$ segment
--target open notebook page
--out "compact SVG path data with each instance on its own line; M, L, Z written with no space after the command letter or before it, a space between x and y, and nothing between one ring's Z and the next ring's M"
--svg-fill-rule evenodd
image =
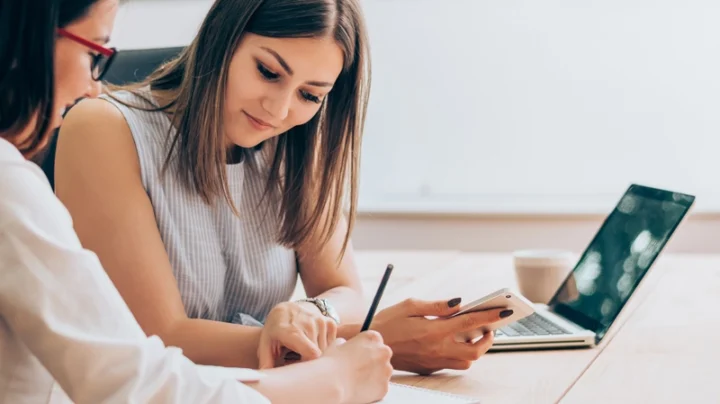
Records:
M390 383L390 387L388 392L384 399L378 402L384 404L439 404L480 404L479 400L469 397L465 397L428 389L394 383Z

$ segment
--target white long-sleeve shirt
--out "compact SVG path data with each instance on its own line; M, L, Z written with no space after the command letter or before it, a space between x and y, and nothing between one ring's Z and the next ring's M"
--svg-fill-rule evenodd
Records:
M238 380L249 381L263 376L253 370L207 368L195 365L176 348L166 347L159 338L146 336L93 253L83 249L73 229L70 215L53 193L44 174L36 165L25 160L13 145L0 138L0 403L48 403L56 382L75 403L269 403L264 396Z

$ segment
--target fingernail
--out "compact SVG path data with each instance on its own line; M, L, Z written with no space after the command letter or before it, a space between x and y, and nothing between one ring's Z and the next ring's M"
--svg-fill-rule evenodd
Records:
M505 318L510 316L513 314L513 310L511 310L507 309L509 310L504 310L499 313L500 318Z
M448 305L451 309L452 308L460 304L461 300L461 298L455 298L448 301Z
M300 360L301 358L301 356L295 352L291 352L293 351L286 353L285 358L287 360Z

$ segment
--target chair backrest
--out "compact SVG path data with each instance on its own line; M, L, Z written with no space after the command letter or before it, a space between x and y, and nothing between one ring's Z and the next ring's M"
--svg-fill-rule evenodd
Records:
M181 47L173 47L171 48L164 48L140 50L134 50L120 51L113 62L105 76L104 81L113 84L119 85L126 84L143 80L158 67L163 63L179 54L183 48ZM58 131L56 129L51 138L48 146L43 152L33 159L43 170L48 178L52 187L54 188L54 164Z
M176 47L172 48L164 48L141 50L134 50L120 51L103 79L109 83L120 85L143 80L159 66L166 61L175 57L182 51L183 47Z

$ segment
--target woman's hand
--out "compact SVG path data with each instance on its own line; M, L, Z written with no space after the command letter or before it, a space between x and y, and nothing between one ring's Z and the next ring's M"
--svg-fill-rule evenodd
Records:
M324 316L312 303L303 303L285 302L279 304L272 309L268 315L261 335L257 353L260 369L272 368L283 364L285 354L289 351L297 353L303 361L319 358L325 350L335 341L337 334L337 325L333 320Z
M368 331L359 334L346 343L343 339L339 339L328 349L323 358L333 359L336 363L336 372L332 377L342 382L343 398L340 402L347 403L366 403L375 402L383 398L387 393L393 370L391 363L392 351L388 346L384 344L382 336L377 331Z
M338 338L319 359L290 366L264 370L267 376L256 383L249 384L268 398L273 403L355 404L377 402L387 394L392 371L390 360L392 352L382 341L380 334L374 331L369 331L358 334L348 341Z
M393 351L393 365L396 369L414 372L420 374L430 374L443 369L468 369L472 363L488 351L493 341L493 333L486 333L478 342L459 342L455 339L457 334L464 331L471 331L490 324L510 315L512 311L499 309L470 313L452 318L443 318L455 314L459 309L460 299L431 302L409 299L376 314L371 327L381 333L385 342ZM424 316L436 316L436 319L428 319Z

